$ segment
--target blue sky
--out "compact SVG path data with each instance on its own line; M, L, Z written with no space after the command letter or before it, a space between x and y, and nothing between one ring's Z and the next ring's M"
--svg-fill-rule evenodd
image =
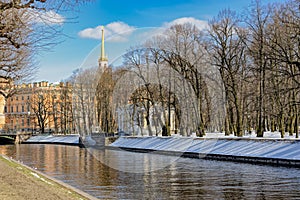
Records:
M105 26L106 42L106 53L111 63L116 65L120 61L119 57L131 46L140 42L147 37L143 37L143 33L155 32L156 28L166 27L175 23L190 21L204 27L207 21L218 14L220 10L227 8L240 12L251 4L251 0L153 0L149 1L133 0L95 0L80 7L80 11L72 14L77 19L72 19L70 23L64 13L58 13L66 20L61 25L65 33L69 37L64 37L64 42L57 45L49 51L45 52L41 52L38 58L40 70L36 76L35 81L42 81L57 82L65 79L69 77L74 69L90 67L97 65L97 58L100 53L100 41L99 37L100 31L100 26ZM275 2L278 0L263 0L268 3Z

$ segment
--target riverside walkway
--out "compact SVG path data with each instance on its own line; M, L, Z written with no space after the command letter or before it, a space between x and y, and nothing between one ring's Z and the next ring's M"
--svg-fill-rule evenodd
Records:
M54 200L59 200L90 199L97 199L93 197L68 185L39 172L24 165L8 158L1 156L0 157L0 199L6 200L25 199Z

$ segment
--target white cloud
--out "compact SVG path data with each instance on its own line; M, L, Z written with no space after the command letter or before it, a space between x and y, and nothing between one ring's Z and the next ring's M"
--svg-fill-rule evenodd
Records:
M105 39L106 37L107 41L118 42L123 42L127 41L127 37L130 36L135 29L135 27L129 25L123 22L113 22L109 24L108 24L104 27L105 31ZM79 36L83 38L97 39L101 39L101 26L98 26L94 28L88 28L83 30L78 33Z
M189 23L196 26L199 30L204 30L208 28L208 22L203 20L201 20L191 17L182 17L184 18L179 18L172 21L163 23L161 27L154 28L149 31L145 32L142 37L147 38L149 38L157 36L163 36L165 31L172 26L178 24L184 24Z
M198 29L203 30L208 28L208 22L203 20L201 20L191 17L182 17L184 18L179 18L174 20L170 22L165 23L164 26L164 27L169 28L171 26L178 24L182 24L189 23L195 25Z
M38 23L50 25L61 25L65 22L65 18L59 14L52 10L46 12L42 11L38 11L30 9L29 9L25 15L26 19L35 23Z
M116 22L113 22L104 26L105 32L105 37L107 41L114 42L128 42L129 35L130 36L138 28L136 28L125 23L120 21ZM180 18L173 20L174 21L164 23L161 27L153 28L149 31L144 32L144 36L145 38L149 38L152 36L163 34L164 31L171 26L177 24L181 24L190 23L194 25L201 30L208 28L208 22L191 17L183 17L185 18ZM78 35L82 38L97 39L97 40L101 39L101 34L102 26L96 26L98 27L91 28L87 28L79 32ZM140 30L144 28L139 28L139 30Z
M98 39L102 38L101 37L101 26L99 26L95 28L88 28L83 30L78 33L79 36L83 38Z

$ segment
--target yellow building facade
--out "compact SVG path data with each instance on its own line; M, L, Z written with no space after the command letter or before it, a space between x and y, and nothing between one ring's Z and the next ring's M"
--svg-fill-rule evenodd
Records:
M5 101L2 101L3 109L3 115L0 114L0 122L2 125L2 130L6 132L21 132L44 133L62 133L64 134L71 133L73 128L72 121L72 89L71 85L67 83L51 84L45 81L32 83L19 85L16 85L17 93L12 96Z

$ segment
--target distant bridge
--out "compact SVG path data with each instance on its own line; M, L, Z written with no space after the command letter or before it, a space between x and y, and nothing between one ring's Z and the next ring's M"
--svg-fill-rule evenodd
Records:
M15 144L19 144L25 141L31 137L32 135L32 133L21 132L17 132L15 133L0 133L0 142L4 142L10 140L14 141Z

